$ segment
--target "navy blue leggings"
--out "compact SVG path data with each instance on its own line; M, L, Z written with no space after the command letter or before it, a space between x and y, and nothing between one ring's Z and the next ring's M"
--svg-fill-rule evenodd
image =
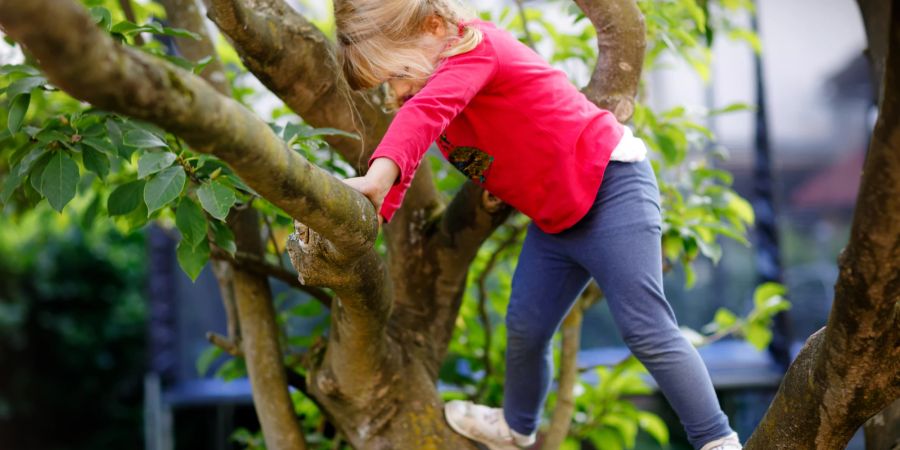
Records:
M505 418L513 430L528 435L537 428L541 409L552 381L551 338L592 276L603 291L618 329L632 353L644 364L679 417L692 444L698 448L708 442L732 433L727 418L720 408L708 373L698 353L679 331L674 314L665 297L662 284L661 223L658 186L650 162L646 160L630 163L611 161L607 167L601 187L590 211L575 225L557 234L545 234L532 223L529 227L514 276L506 321L508 334L504 404Z

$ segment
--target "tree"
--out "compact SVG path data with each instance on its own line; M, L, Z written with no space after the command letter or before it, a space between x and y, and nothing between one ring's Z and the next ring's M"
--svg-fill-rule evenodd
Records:
M835 298L827 326L810 337L788 371L768 412L747 444L747 449L843 449L861 425L900 398L900 247L900 178L900 124L898 118L900 75L900 4L896 1L863 1L859 2L866 29L869 45L868 53L880 86L878 97L879 115L866 158L849 241L839 259L840 273L835 288Z
M275 130L230 98L211 46L187 51L188 38L207 43L193 1L164 1L170 20L191 31L119 22L95 8L93 17L74 1L33 0L25 3L0 0L0 25L35 58L49 80L64 91L107 112L92 111L20 133L32 90L44 85L38 75L20 67L24 75L8 88L10 136L23 142L4 186L4 202L16 193L31 203L43 197L60 211L73 197L80 171L72 156L79 153L84 167L104 179L116 157L138 159L136 179L119 184L106 201L107 212L137 226L151 217L174 219L182 233L178 259L193 277L212 255L226 302L235 304L230 336L211 338L223 348L246 359L256 405L268 449L307 447L287 394L288 379L310 397L349 443L357 448L472 448L471 443L452 432L444 422L436 385L465 293L468 270L483 243L506 221L512 211L472 183L465 183L448 203L443 200L426 165L422 165L400 211L384 229L386 260L378 253L376 212L366 199L311 162L317 135L328 135L327 144L359 173L390 121L377 92L349 93L337 73L329 39L316 27L279 0L209 0L209 16L230 39L249 70L310 125L330 129L290 126ZM601 54L586 95L625 121L635 112L644 123L658 120L634 104L644 56L643 18L631 0L583 1L577 4L596 27ZM291 276L266 257L258 210L298 224L287 246L303 286L332 311L329 336L310 348L302 363L285 365L266 275ZM747 214L742 202L726 189L715 192L727 204L707 214L730 225L673 228L663 241L668 258L688 263L699 252L714 258L716 234L741 235ZM110 37L125 39L142 31L177 36L183 52L206 80ZM667 128L655 144L672 165L684 161L684 134ZM692 1L685 10L704 21L704 10ZM156 124L173 136L142 122L129 121L125 116ZM783 305L774 301L766 317ZM362 130L357 138L343 130ZM103 208L100 194L92 201ZM308 158L293 150L300 145ZM709 170L708 178L723 177Z

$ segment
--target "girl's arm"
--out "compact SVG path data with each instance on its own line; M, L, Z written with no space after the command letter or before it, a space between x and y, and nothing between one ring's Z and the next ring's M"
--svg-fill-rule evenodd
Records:
M374 191L380 195L384 188L384 179L390 179L393 185L389 187L379 210L385 221L389 221L399 207L416 171L428 148L475 95L485 87L495 74L498 66L496 55L489 42L485 41L471 51L447 58L436 70L422 89L402 105L370 160L370 172L376 171L366 183L376 184L381 191ZM384 168L374 169L375 163L380 161L379 165L393 163L398 170L397 174Z

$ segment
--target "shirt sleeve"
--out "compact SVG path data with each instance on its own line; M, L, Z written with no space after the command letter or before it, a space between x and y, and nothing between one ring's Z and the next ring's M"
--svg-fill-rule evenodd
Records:
M475 48L468 52L448 57L435 71L422 89L400 107L383 138L368 162L369 167L375 159L385 157L396 163L400 169L400 176L385 198L380 212L386 222L390 220L400 205L416 171L428 148L480 90L489 82L496 72L498 66L496 56L488 47L488 43L484 41Z

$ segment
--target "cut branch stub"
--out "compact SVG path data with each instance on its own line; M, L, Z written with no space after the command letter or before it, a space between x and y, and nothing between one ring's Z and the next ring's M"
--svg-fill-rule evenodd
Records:
M351 280L351 271L347 270L347 258L341 255L333 244L301 222L295 220L295 232L288 237L287 249L292 262L298 273L298 278L303 285L318 287L333 287L346 284Z

